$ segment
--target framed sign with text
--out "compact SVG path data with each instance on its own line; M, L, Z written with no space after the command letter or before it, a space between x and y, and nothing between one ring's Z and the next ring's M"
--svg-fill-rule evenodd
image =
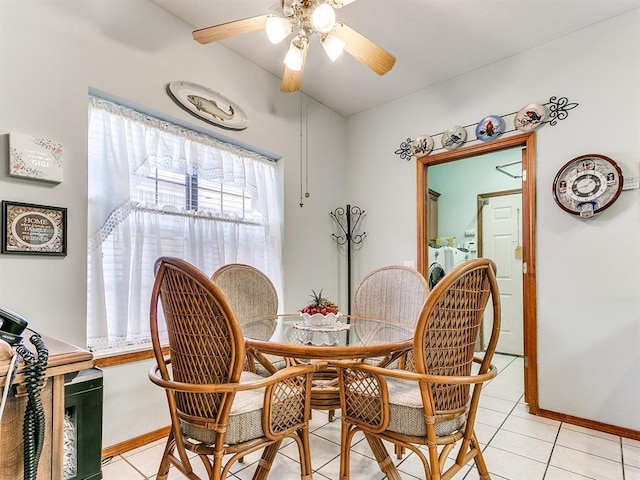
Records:
M38 180L59 183L63 181L63 148L62 144L54 140L38 136L23 134L15 132L9 132L9 175L34 180Z
M6 253L66 256L67 231L66 208L2 201L2 233L1 252Z

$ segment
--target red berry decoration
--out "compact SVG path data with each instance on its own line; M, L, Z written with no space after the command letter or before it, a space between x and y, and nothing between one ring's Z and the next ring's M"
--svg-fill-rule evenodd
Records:
M328 314L339 314L339 308L337 304L327 299L322 296L322 288L318 294L312 289L312 301L310 302L304 307L301 310L302 313L306 313L312 315L319 313L326 316Z

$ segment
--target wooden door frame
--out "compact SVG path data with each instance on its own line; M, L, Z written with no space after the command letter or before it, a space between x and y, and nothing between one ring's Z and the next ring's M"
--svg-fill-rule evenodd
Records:
M417 266L419 271L426 276L428 271L428 241L427 222L428 180L427 171L428 167L442 164L466 158L518 147L522 149L522 201L523 215L522 219L523 237L523 304L524 366L525 401L529 407L529 413L538 414L537 347L536 262L536 182L535 169L536 147L536 132L528 132L507 137L488 142L418 158L416 163L417 176Z

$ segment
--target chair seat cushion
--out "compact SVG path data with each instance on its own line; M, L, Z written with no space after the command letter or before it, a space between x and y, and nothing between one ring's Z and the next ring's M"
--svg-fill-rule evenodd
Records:
M225 438L225 444L237 444L264 436L262 425L262 417L265 388L241 391L236 393L229 418L229 422ZM187 437L205 444L213 444L216 439L216 431L181 420L183 434ZM246 383L263 380L262 376L249 372L242 372L240 383Z
M265 355L271 363L277 370L281 370L287 366L286 361L281 357L270 355ZM256 361L255 370L256 368L256 373L262 377L269 377L271 374L263 365Z
M390 419L388 430L394 432L406 435L421 437L426 437L426 425L424 417L424 412L420 390L418 383L414 381L409 381L393 378L387 379L389 401ZM460 429L465 424L465 416L461 415L455 418L442 421L436 420L435 428L437 436L446 436Z

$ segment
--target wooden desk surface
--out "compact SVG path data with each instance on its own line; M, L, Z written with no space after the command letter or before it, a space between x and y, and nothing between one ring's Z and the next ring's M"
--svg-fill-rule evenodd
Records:
M51 377L85 369L93 367L94 363L93 354L86 350L71 344L43 335L42 337L46 345L49 352L48 365L45 373L45 377ZM9 366L9 360L4 361L0 361L0 386L5 385L7 371ZM25 345L34 353L36 348L28 341L29 335L25 335ZM14 383L21 383L22 379L21 373L23 369L21 364L18 369L18 373Z

